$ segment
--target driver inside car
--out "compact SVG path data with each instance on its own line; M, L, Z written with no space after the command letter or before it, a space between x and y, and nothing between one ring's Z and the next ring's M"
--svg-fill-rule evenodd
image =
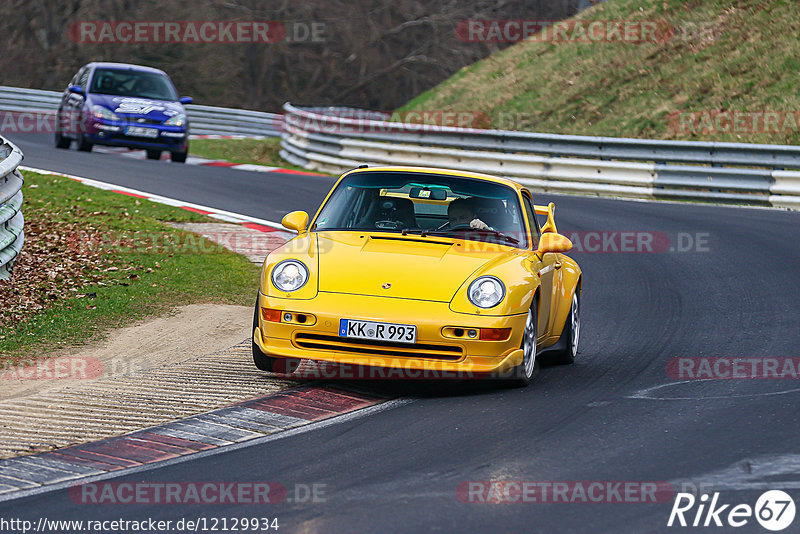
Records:
M100 91L107 94L114 89L114 82L111 76L104 76L100 78L99 85Z
M472 228L490 230L490 226L476 216L476 204L473 198L457 198L448 205L448 210L449 228L466 225Z

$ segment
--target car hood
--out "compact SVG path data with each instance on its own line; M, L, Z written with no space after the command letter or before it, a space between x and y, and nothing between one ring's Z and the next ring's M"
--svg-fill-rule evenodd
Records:
M488 268L491 263L499 262L520 252L509 247L482 242L473 242L429 236L388 234L372 234L356 232L319 232L317 238L319 269L319 291L447 302L451 301L458 290L476 271Z
M185 109L181 103L177 102L131 97L95 94L91 94L89 100L91 105L101 105L108 108L122 118L145 118L161 122L179 113L185 113Z

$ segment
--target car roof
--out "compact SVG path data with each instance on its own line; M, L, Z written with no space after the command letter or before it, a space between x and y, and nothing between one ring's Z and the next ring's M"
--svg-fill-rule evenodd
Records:
M87 67L98 68L122 69L133 70L162 74L166 75L166 73L159 69L151 67L133 64L109 62L93 62L86 65Z
M476 179L492 182L508 186L518 191L525 189L521 184L509 179L481 173L452 169L429 167L397 166L378 166L374 167L362 167L348 171L345 175L358 173L381 172L399 172L418 173L439 174Z

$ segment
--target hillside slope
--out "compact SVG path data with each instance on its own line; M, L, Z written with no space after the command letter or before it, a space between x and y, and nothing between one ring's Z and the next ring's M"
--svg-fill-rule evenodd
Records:
M657 21L659 37L641 42L577 42L569 38L549 41L534 36L463 69L443 83L409 102L403 109L476 111L490 115L492 127L554 133L676 139L798 144L800 140L800 35L796 30L800 17L800 3L792 0L611 0L582 12L574 21Z

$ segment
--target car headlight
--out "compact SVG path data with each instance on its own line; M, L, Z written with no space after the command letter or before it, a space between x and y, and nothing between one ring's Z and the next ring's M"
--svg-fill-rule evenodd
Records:
M186 115L182 113L179 113L166 120L163 124L173 126L184 126L186 122Z
M490 308L495 306L501 302L505 295L505 288L502 282L498 278L489 276L484 276L478 278L471 283L468 289L468 297L471 303L480 308Z
M284 260L277 264L272 273L272 281L274 286L281 291L288 292L296 291L305 285L309 277L308 269L303 263L297 260Z
M116 114L109 109L103 106L99 105L93 105L91 109L92 115L96 118L101 119L112 120L116 121L120 119Z

